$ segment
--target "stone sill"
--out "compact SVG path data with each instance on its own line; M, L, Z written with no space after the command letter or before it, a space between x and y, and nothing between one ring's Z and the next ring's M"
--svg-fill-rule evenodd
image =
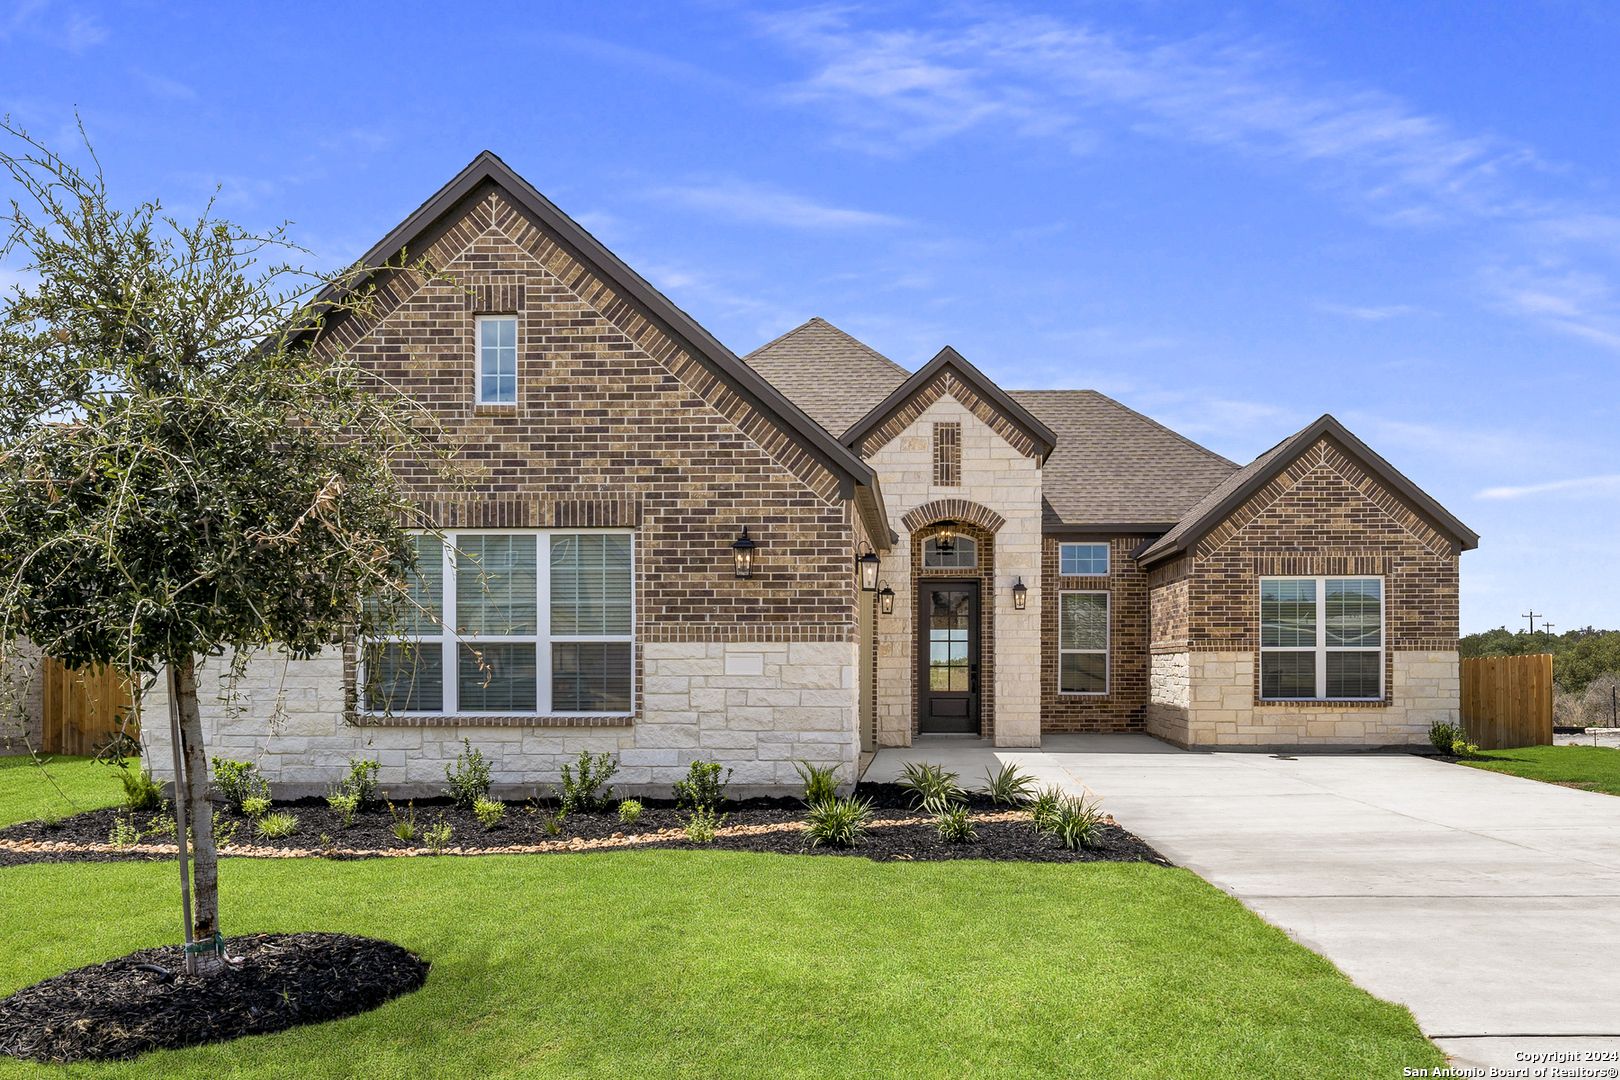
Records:
M519 714L514 715L478 714L444 715L434 714L386 717L358 716L354 718L354 726L361 727L449 727L462 728L485 727L586 728L633 727L636 719L634 715L584 715L572 714L550 715Z
M1255 709L1270 710L1283 709L1296 710L1337 711L1347 709L1382 709L1394 707L1391 700L1371 701L1360 701L1354 700L1336 701L1312 699L1289 701L1257 700L1254 704Z

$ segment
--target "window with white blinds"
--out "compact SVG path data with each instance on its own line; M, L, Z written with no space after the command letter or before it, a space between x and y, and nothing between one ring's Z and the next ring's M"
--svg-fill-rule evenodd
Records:
M628 531L520 532L447 532L444 543L431 534L418 537L420 566L411 590L414 603L397 636L364 644L362 659L362 706L374 713L483 714L630 713L633 699L633 537Z

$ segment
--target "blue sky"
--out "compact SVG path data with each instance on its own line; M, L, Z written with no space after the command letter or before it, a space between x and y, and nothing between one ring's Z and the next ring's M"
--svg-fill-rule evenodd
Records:
M258 227L288 219L319 265L336 266L360 254L484 148L497 153L741 354L817 314L913 369L949 343L1008 388L1090 387L1111 395L1241 462L1330 411L1484 537L1463 560L1463 631L1521 625L1532 606L1562 628L1620 625L1615 533L1620 524L1620 189L1620 6L1571 0L1503 4L1306 1L1212 5L1178 0L1050 5L429 4L264 6L0 2L0 110L59 148L72 147L77 108L117 193L193 211L218 187L222 213Z

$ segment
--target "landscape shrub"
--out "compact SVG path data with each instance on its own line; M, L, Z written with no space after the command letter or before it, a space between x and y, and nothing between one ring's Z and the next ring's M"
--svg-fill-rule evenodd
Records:
M976 828L965 806L955 804L943 808L936 814L935 824L939 838L943 841L951 843L968 843L977 840Z
M1059 789L1049 787L1038 792L1029 805L1030 822L1036 834L1044 834L1050 831L1053 818L1058 810L1062 795Z
M1463 735L1461 729L1456 725L1443 721L1434 721L1431 725L1428 733L1431 743L1441 754L1448 755L1452 753L1454 742Z
M486 831L491 830L502 821L506 813L506 807L503 802L487 799L480 799L474 804L473 811L474 815Z
M42 826L49 831L60 827L62 819L60 813L53 804L46 803L42 806L39 819Z
M434 854L441 854L453 836L453 828L451 824L443 820L443 814L439 813L434 824L423 829L422 838L424 845Z
M360 796L352 790L340 790L327 794L326 799L329 806L339 815L341 827L346 829L351 827L361 802Z
M560 768L563 787L559 800L562 814L574 812L589 812L607 810L612 800L612 787L602 787L618 771L619 765L614 755L604 752L594 758L586 751L581 751L576 764L578 774L566 763Z
M237 814L244 814L244 801L250 798L269 798L269 783L257 775L255 767L251 762L234 761L216 757L212 759L215 788Z
M642 803L635 799L625 799L619 803L618 813L621 823L628 825L634 825L639 821L644 809Z
M966 794L957 782L958 774L954 772L946 772L942 766L916 762L908 762L904 765L902 776L897 782L899 786L910 791L914 810L932 806L944 806L962 801Z
M702 807L693 811L689 818L683 821L686 838L693 843L706 844L713 842L717 831L729 815L717 813L713 807Z
M112 847L120 849L132 846L139 841L140 835L131 818L120 812L116 817L110 832L108 842Z
M809 809L805 832L812 846L853 847L866 834L872 808L870 800L858 800L853 796L813 804Z
M272 812L259 817L255 825L255 832L262 840L280 840L294 835L298 829L298 817L287 811Z
M811 805L836 798L836 779L837 765L825 766L818 766L803 761L793 763L803 782L802 796L807 805Z
M355 796L357 800L356 810L362 811L374 805L376 801L377 778L381 763L373 760L363 760L349 759L350 774L340 785L341 790Z
M1104 846L1103 832L1104 816L1095 800L1071 796L1060 799L1056 810L1050 820L1050 832L1065 849L1075 850L1081 848L1095 849Z
M161 785L154 779L149 769L131 769L127 765L120 770L120 777L125 794L124 803L128 810L151 810L156 808L163 802Z
M469 739L464 738L464 752L459 754L453 767L446 764L445 771L450 787L442 790L462 809L471 811L478 801L488 797L491 787L491 769L482 752L471 747Z
M417 833L417 829L414 817L414 800L409 803L405 813L401 814L390 800L385 803L393 820L392 833L400 841L408 843L415 840Z
M673 784L673 790L678 809L696 810L715 810L725 802L725 789L734 770L726 768L724 780L719 776L723 766L718 763L708 763L694 760L690 765L688 777Z
M268 812L271 807L271 800L262 796L253 795L242 799L242 813L249 818L259 818Z
M987 791L994 805L1018 806L1030 800L1035 789L1035 781L1033 777L1023 772L1013 763L1004 763L994 775L986 768Z
M148 819L148 827L144 835L151 837L174 837L177 832L177 824L176 819L169 806L169 801L164 799L157 813ZM223 846L224 841L220 840L218 835L220 830L216 821L216 846Z

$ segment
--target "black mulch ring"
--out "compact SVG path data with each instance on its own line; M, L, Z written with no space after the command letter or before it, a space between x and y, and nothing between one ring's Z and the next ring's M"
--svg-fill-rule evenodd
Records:
M149 949L43 980L0 1000L0 1053L49 1063L128 1059L153 1049L175 1049L276 1032L300 1025L328 1021L368 1011L397 996L417 990L425 983L430 964L397 945L374 939L342 934L308 932L240 936L227 939L228 955L244 961L212 976L186 976L181 945ZM138 969L141 964L163 968L163 973Z
M333 850L333 858L350 858L341 849L425 850L419 832L441 820L453 827L449 847L473 850L579 839L592 841L682 828L682 817L671 800L640 799L646 810L634 825L621 823L616 810L568 815L555 834L547 829L546 819L557 807L543 803L509 803L505 819L490 831L447 799L417 800L413 810L396 803L396 814L414 813L419 838L408 843L393 835L395 819L386 806L360 813L347 829L322 799L304 799L275 805L298 816L298 831L287 839L270 841L255 837L252 822L218 806L215 822L216 835L234 829L236 840L264 848ZM1148 844L1118 824L1102 828L1102 845L1095 849L1065 850L1054 839L1035 835L1025 820L975 823L979 839L969 843L945 843L931 824L875 827L855 848L810 847L800 829L720 837L707 846L668 836L631 848L706 849L790 854L851 855L881 861L975 859L1052 862L1144 862L1172 865ZM105 844L121 810L102 809L65 818L54 829L33 821L0 829L0 839ZM806 806L797 798L755 798L726 804L724 827L805 822ZM0 867L25 863L80 861L171 861L175 857L134 852L52 851L0 851ZM910 810L912 793L896 784L862 783L856 794L872 802L874 822L927 816ZM129 816L147 843L173 843L173 835L144 835L160 822L158 813L137 812ZM1001 811L985 794L969 794L967 808L974 813Z

